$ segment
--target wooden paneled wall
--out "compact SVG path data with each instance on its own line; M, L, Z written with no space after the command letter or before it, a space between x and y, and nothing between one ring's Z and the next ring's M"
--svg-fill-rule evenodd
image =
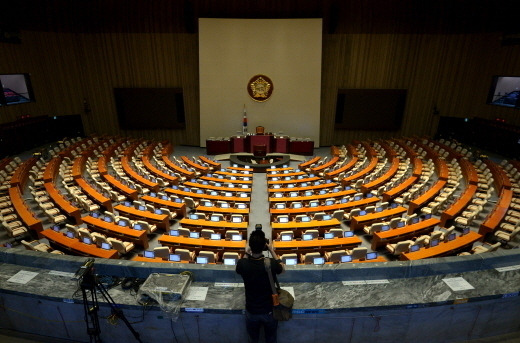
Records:
M24 114L39 115L82 114L86 133L112 134L169 140L175 144L199 145L199 105L198 38L196 33L130 33L126 32L84 33L65 33L22 31L22 45L0 43L0 73L30 73L37 102L0 108L0 123L12 121ZM480 34L363 34L345 33L341 34L323 34L321 122L321 145L341 144L356 139L382 138L404 135L427 135L435 133L439 118L432 114L435 105L442 116L501 118L514 125L520 125L520 110L485 105L492 75L520 75L520 46L500 46L500 33ZM333 130L337 88L408 88L408 97L402 128L397 132ZM124 131L119 129L113 95L113 87L183 87L186 116L186 130L166 130ZM86 98L91 110L85 114L83 102Z

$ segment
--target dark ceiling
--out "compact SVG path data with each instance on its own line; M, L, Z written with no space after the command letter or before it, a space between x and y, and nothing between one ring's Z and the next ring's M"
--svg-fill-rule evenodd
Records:
M225 18L323 18L325 33L453 33L518 32L519 0L494 1L490 0L439 0L435 1L419 0L328 0L322 1L308 0L111 0L13 0L0 2L0 26L23 30L70 32L160 32L197 33L197 19L202 17Z

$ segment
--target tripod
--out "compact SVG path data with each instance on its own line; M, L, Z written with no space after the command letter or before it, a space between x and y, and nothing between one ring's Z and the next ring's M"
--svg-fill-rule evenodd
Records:
M99 305L96 291L99 291L105 300L110 306L112 310L112 314L123 321L134 336L138 342L142 343L139 336L139 333L135 331L130 323L124 315L121 309L119 309L106 289L98 280L93 269L93 259L89 259L85 264L76 274L80 273L80 285L82 293L85 317L85 321L87 326L87 332L90 337L90 342L101 343L98 310L99 310Z

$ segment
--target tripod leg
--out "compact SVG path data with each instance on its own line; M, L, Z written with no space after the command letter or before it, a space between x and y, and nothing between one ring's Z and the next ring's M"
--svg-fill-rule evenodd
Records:
M89 289L83 286L81 287L83 298L83 304L84 308L85 320L87 327L87 333L90 338L90 342L101 343L100 334L100 330L98 314L98 306L97 297L94 289ZM90 302L88 296L87 291L90 291L91 298Z

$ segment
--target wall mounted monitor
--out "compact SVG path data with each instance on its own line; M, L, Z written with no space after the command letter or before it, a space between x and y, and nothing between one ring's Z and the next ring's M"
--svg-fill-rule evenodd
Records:
M169 254L168 259L169 261L176 262L180 262L181 260L181 258L179 254Z
M520 108L520 76L493 76L491 84L486 103L492 105L514 108Z
M29 74L0 74L0 83L2 84L3 92L0 93L0 106L5 105L10 105L21 104L25 103L34 102L35 100Z

